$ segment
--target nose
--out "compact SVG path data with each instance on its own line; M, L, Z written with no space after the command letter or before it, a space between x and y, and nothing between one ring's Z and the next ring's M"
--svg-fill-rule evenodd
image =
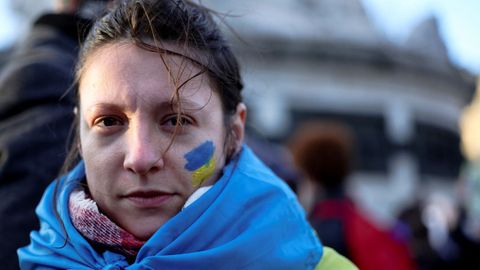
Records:
M136 174L145 175L159 170L164 167L163 153L160 140L152 128L145 124L131 125L125 135L127 137L125 146L126 150L123 167Z

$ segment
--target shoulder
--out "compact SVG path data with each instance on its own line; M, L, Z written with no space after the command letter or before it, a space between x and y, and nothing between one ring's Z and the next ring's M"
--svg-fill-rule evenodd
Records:
M270 186L279 188L284 191L290 192L290 188L287 188L287 184L281 179L254 153L250 147L244 144L240 153L239 159L235 170L236 173L241 176L241 181L243 182L251 180L257 182L261 182Z
M316 267L315 266L315 270L327 270L331 269L340 270L358 270L358 269L354 264L331 248L327 247L323 247L323 255L320 261Z

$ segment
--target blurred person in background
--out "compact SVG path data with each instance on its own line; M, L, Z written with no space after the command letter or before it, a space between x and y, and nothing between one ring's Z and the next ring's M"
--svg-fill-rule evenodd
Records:
M480 229L480 76L477 80L477 89L472 101L464 110L460 120L460 129L463 153L467 161L464 165L461 172L459 181L460 215L457 225L453 230L450 236L456 246L456 251L452 259L452 263L455 269L480 269Z
M2 269L19 269L16 249L29 243L28 233L39 226L34 210L45 188L59 173L65 157L70 126L73 119L73 93L66 93L73 83L73 71L77 56L79 44L88 30L91 20L107 1L81 0L62 1L57 0L55 10L36 19L26 37L16 44L14 51L1 71L0 80L0 194L2 200L0 207L0 264Z
M415 269L405 244L397 240L388 232L384 231L366 217L356 208L354 203L345 192L345 182L351 170L352 156L354 144L352 133L347 127L337 122L319 122L309 122L299 127L290 140L289 144L295 163L304 174L306 179L302 185L308 185L313 193L313 203L312 207L307 206L310 222L317 232L323 244L333 247L343 255L349 258L361 269L369 270L376 269Z
M421 270L464 269L480 269L480 217L480 96L477 83L477 90L471 103L465 107L460 120L460 132L462 144L462 150L466 160L461 169L459 180L456 184L458 198L456 203L440 193L435 193L430 196L416 199L410 205L400 212L396 229L403 230L409 245L410 251L416 262L417 267Z
M444 195L439 193L433 193L428 196L412 200L408 206L401 210L394 228L395 234L403 239L408 243L408 247L418 269L423 270L462 269L453 267L452 263L457 256L457 248L450 235L451 230L457 221L458 212L451 200Z

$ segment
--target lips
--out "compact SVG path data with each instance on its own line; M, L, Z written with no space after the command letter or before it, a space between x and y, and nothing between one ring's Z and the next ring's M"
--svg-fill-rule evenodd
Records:
M165 192L157 191L135 191L128 194L122 197L133 203L135 206L143 208L152 208L159 207L163 204L175 194Z

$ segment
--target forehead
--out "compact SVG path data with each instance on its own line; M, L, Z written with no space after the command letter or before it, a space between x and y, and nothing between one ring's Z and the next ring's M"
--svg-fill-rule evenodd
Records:
M175 100L175 90L181 86L179 93L180 101L184 99L202 101L206 102L213 93L208 80L206 73L196 76L201 71L199 67L185 57L148 51L140 48L130 43L123 42L104 45L87 57L80 79L79 87L81 103L89 103L94 102L98 103L115 101L116 102L128 102L136 104L140 102L156 102L160 100ZM171 45L167 49L177 51L175 47Z

